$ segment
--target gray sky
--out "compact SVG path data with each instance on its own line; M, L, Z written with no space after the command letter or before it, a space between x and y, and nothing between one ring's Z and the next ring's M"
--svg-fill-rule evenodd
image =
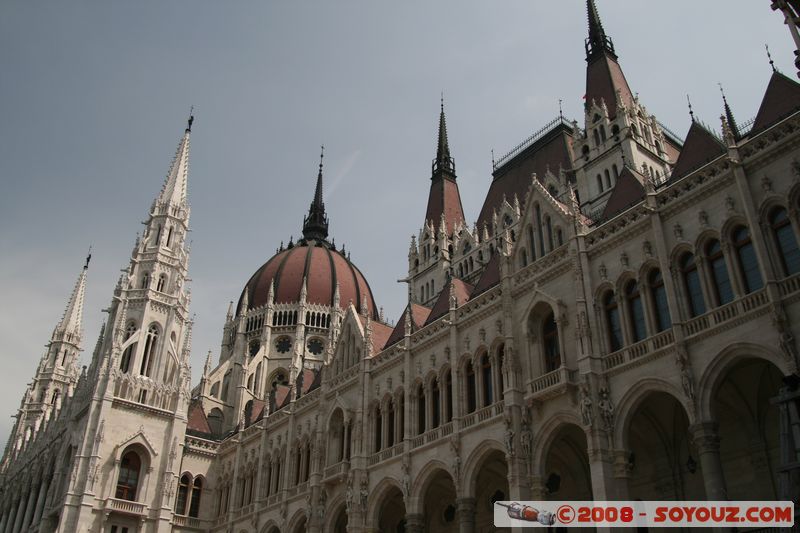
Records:
M192 311L197 314L192 362L196 381L209 348L217 357L228 300L236 299L249 276L273 254L280 241L298 235L313 192L320 144L325 143L326 205L337 244L345 243L389 317L395 320L404 304L405 288L394 281L406 274L409 237L423 222L435 143L440 91L444 91L450 141L467 219L475 220L490 180L490 149L500 156L557 115L560 97L567 116L583 122L585 10L584 0L488 1L461 0L382 2L372 0L227 2L189 0L122 2L5 0L0 8L0 353L5 364L0 380L0 442L5 442L25 385L32 377L54 325L59 320L90 243L94 246L85 311L84 363L88 361L121 267L127 266L135 235L162 183L192 103L195 107L189 192L192 209ZM763 43L769 43L777 66L794 79L792 43L780 15L770 10L768 0L597 0L601 15L633 91L659 120L682 136L689 128L685 94L690 93L697 116L718 130L721 100L716 82L721 82L740 123L755 115L770 74Z

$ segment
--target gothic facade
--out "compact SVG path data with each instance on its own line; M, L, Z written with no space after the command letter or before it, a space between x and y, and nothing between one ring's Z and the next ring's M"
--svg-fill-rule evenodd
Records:
M192 347L187 243L190 119L166 179L111 299L107 319L87 367L78 367L88 260L21 402L0 468L0 533L43 532L451 532L492 531L492 502L499 500L728 499L798 501L800 441L797 327L800 317L800 85L774 69L755 119L739 124L726 100L721 102L720 137L692 115L685 139L669 131L631 90L593 0L588 0L586 103L582 124L559 116L494 164L493 178L475 223L466 223L442 105L425 219L409 244L407 306L394 327L385 320L365 276L329 235L321 163L301 239L283 246L254 273L225 317L219 354L208 354L200 382L192 388L188 359Z

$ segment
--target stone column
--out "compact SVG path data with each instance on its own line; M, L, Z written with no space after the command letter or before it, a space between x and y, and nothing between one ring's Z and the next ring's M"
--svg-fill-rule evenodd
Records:
M3 533L12 533L16 518L17 510L17 505L15 505L16 502L12 500L8 506L8 519L4 528Z
M22 531L27 531L31 523L32 518L34 513L34 509L36 505L37 496L39 487L35 486L32 484L29 491L28 496L28 500L26 506L26 510L24 516L22 527Z
M2 501L2 517L0 520L0 533L4 532L7 524L10 513L10 506L8 501Z
M727 491L719 450L718 424L714 422L701 422L689 428L693 443L698 453L703 475L706 495L707 500L728 500Z
M457 500L457 514L459 525L459 533L475 533L476 505L476 498L466 497L468 498L461 498Z
M50 478L44 478L41 483L32 523L33 527L37 525L41 519L42 514L44 510L45 502L51 480Z
M16 510L16 514L11 533L20 533L21 528L23 519L25 513L25 509L27 498L26 494L23 492L20 496L18 504Z
M406 533L424 533L424 518L423 514L406 514L406 525L405 529Z

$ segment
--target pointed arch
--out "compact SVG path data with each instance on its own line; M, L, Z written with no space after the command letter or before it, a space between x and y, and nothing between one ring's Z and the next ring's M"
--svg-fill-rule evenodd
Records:
M639 380L625 392L616 404L616 409L613 438L616 449L629 449L629 444L626 440L630 433L629 429L630 423L638 408L652 393L663 393L674 398L681 406L691 426L697 419L692 405L681 390L679 385L674 384L664 379L651 377Z

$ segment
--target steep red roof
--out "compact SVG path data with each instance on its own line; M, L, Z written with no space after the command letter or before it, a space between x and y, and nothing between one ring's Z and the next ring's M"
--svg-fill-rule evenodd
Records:
M372 321L371 324L372 333L371 340L371 350L370 355L374 354L383 348L391 335L393 331L393 328L387 325L377 321ZM366 319L363 315L359 314L359 319L364 328L366 325Z
M288 405L291 400L291 387L287 385L280 384L276 386L275 397L275 403L276 409L280 409Z
M673 180L683 176L726 153L726 148L721 141L698 122L693 120L682 149L673 169L671 177Z
M492 257L481 275L470 296L471 299L482 293L499 283L500 279L499 260L498 254L496 252Z
M259 420L263 417L266 404L263 400L254 399L251 404L252 406L251 411L247 420L245 420L245 427L247 427Z
M591 105L593 99L599 106L604 99L610 118L614 119L617 113L616 90L620 91L622 101L629 106L633 103L633 96L624 74L618 62L607 53L599 53L587 66L586 89L586 104Z
M751 132L756 133L776 123L800 108L800 84L778 72L774 72L771 78L754 122Z
M302 393L304 394L318 387L320 383L320 371L314 369L304 368L303 372Z
M602 218L606 220L623 211L634 204L640 202L644 197L644 188L642 184L644 177L639 173L631 170L629 167L625 166L617 179L613 190L603 212Z
M412 330L413 331L423 326L431 312L430 308L415 303L411 303L411 308ZM405 336L405 319L409 312L409 308L407 306L390 335L388 339L383 347L385 348L394 344L400 340Z
M473 286L457 278L452 278L451 280L440 293L425 323L426 325L447 314L450 308L450 286L453 285L458 307L462 305L468 300L474 288Z
M360 270L340 252L325 246L296 245L291 248L279 252L260 267L247 283L237 306L237 313L241 312L242 300L246 291L248 296L248 310L267 304L270 287L274 282L275 303L288 303L299 302L304 277L307 281L307 302L333 306L333 299L337 282L340 290L340 306L345 309L351 302L359 309L363 299L365 295L369 312L374 319L378 318L376 305L370 287Z
M202 434L210 435L213 433L211 429L206 415L203 409L201 402L197 401L192 401L189 406L187 418L187 430Z
M457 223L464 223L465 219L458 186L455 180L448 177L437 176L433 178L431 185L426 213L425 217L425 221L433 221L435 231L439 231L442 215L444 215L446 226L446 233L451 236Z
M504 197L511 203L515 194L522 203L531 183L531 174L536 173L539 179L543 179L548 169L555 174L562 168L566 170L572 169L572 128L563 123L559 123L550 130L542 134L540 138L511 159L496 169L493 180L488 191L478 218L478 227L481 232L485 222L491 227L494 209L500 206Z

